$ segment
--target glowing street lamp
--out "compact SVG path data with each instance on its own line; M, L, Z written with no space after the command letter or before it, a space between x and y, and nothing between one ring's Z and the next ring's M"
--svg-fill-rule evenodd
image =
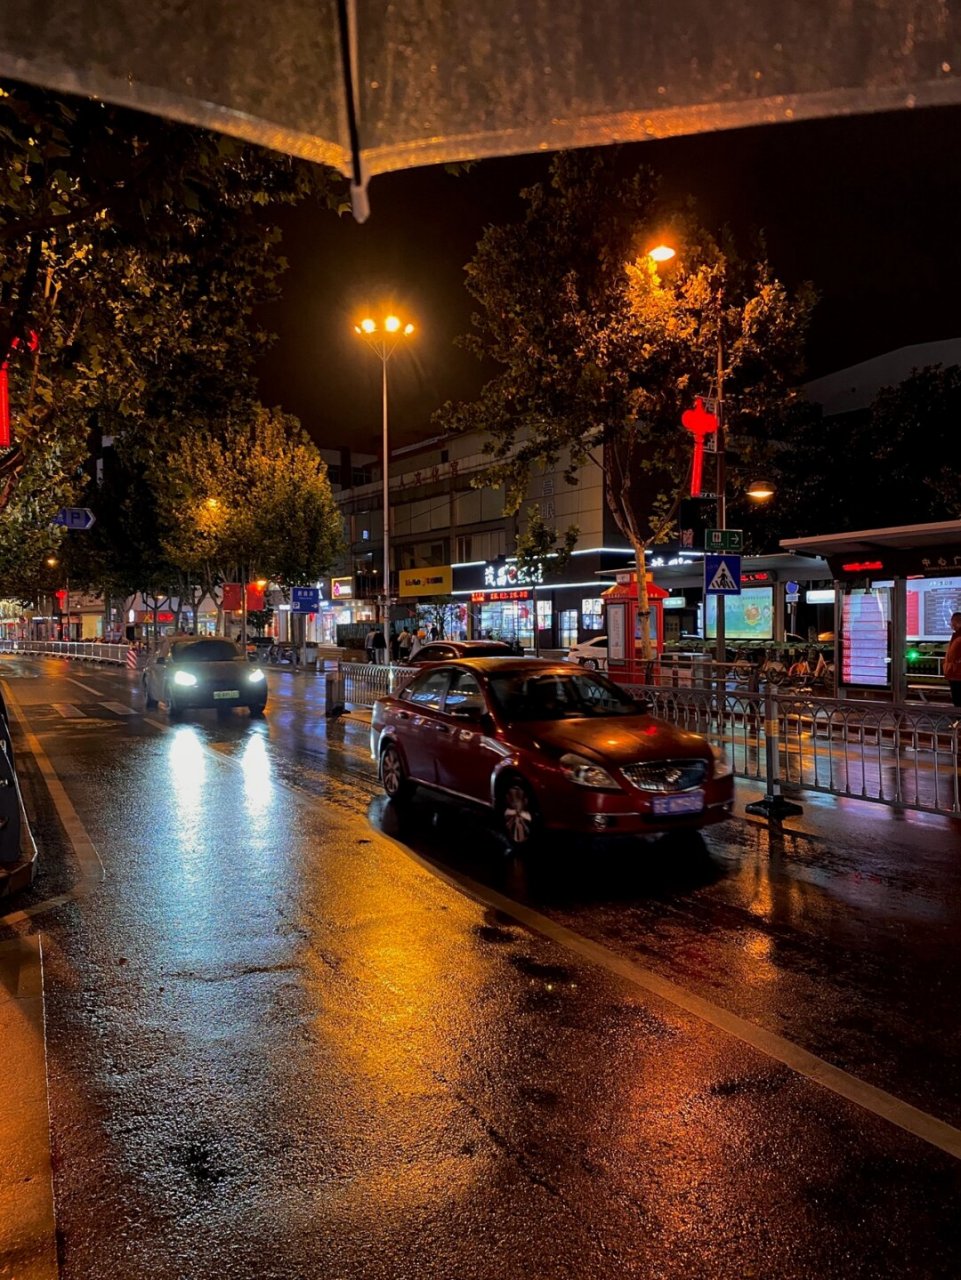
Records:
M766 501L774 495L775 489L772 483L766 480L754 480L747 488L746 493L747 497L758 503Z
M387 371L388 362L402 339L414 335L414 325L403 320L395 314L390 313L378 320L368 316L354 325L355 331L367 344L381 362L382 370L383 529L383 547L382 614L381 619L386 635L390 622L390 571L389 462L388 384Z

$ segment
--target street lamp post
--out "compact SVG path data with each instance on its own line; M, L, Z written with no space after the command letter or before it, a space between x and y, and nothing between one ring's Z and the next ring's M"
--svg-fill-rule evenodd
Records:
M369 317L364 319L354 326L356 332L379 358L382 366L382 438L383 472L382 496L383 506L383 568L381 621L385 631L385 636L389 642L390 610L390 531L389 498L389 431L388 408L388 363L402 338L409 337L415 332L413 324L404 322L394 314L389 314L379 321Z
M723 291L718 297L715 353L716 357L715 378L716 382L715 416L717 425L715 435L715 490L718 530L726 531L726 474L725 451L723 318ZM724 664L726 655L725 597L720 593L716 599L716 627L715 662ZM676 251L672 246L662 243L649 250L646 257L657 267L673 260L676 256ZM706 628L706 601L705 597L705 632Z

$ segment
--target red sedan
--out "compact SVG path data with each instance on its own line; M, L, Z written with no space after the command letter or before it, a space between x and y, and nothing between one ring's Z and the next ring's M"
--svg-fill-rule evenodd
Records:
M397 694L374 703L370 746L387 796L400 801L421 785L491 809L510 845L520 852L545 829L594 834L653 833L684 827L696 829L728 817L733 803L733 775L725 756L703 738L660 721L605 676L561 664L529 659L463 659L433 666L413 677Z

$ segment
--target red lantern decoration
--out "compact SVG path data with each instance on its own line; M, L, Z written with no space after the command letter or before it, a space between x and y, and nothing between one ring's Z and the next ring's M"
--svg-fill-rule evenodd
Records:
M691 480L691 497L699 497L701 492L703 464L704 440L707 435L715 433L718 429L718 417L706 409L702 397L697 397L694 408L685 411L682 415L682 425L694 435L694 451Z

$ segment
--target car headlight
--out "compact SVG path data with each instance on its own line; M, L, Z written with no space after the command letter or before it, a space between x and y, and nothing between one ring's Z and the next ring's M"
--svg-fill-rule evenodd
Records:
M257 668L249 673L248 679L252 683L257 683L261 682L265 679L265 675L262 669Z
M714 761L713 770L713 776L716 778L721 778L729 776L733 773L733 766L723 749L715 745L711 745L711 749Z
M194 686L198 683L196 676L189 672L184 670L179 670L174 673L174 683L181 686L190 687Z
M596 789L620 790L619 786L607 771L593 762L576 754L569 753L562 756L559 763L562 771L569 780L578 785Z

